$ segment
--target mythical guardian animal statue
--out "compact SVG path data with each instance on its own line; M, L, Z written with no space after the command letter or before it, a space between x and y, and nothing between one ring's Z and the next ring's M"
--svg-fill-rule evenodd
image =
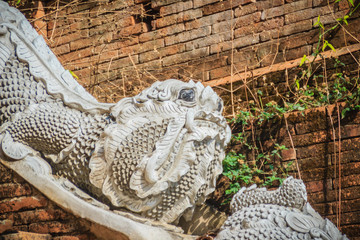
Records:
M173 222L187 210L204 201L205 197L214 190L216 178L222 171L222 161L224 157L224 149L230 137L230 130L222 114L223 102L212 89L191 81L187 83L172 79L156 83L136 96L123 99L116 104L103 104L98 102L83 89L61 65L47 46L43 38L37 34L26 19L15 8L9 8L6 3L0 1L0 132L1 150L9 161L20 161L30 155L39 155L50 163L54 175L68 179L75 185L97 199L115 207L122 207L146 217L164 222Z
M226 220L215 240L227 240L232 239L236 240L271 239L284 240L291 239L298 240L305 239L328 240L344 240L349 239L344 235L342 235L335 225L327 219L323 219L310 205L307 201L307 195L304 183L300 180L289 177L284 181L282 186L278 189L273 191L268 191L264 188L258 188L254 185L248 188L242 188L233 198L231 202L231 206L232 215Z

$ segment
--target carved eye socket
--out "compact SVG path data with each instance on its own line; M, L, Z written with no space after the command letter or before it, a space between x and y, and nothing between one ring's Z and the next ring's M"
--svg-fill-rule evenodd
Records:
M192 89L182 89L179 94L179 97L178 98L185 101L190 102L194 101L195 97L195 91Z

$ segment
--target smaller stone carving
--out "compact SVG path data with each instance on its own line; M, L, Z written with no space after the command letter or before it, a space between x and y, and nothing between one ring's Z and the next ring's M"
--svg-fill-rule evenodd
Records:
M231 203L231 208L232 214L225 222L216 238L217 240L242 239L303 239L344 240L348 238L339 231L334 224L327 219L323 219L310 205L307 201L306 189L304 183L300 180L290 177L285 180L283 184L279 189L272 191L268 191L264 188L258 188L254 185L248 188L242 188L234 197Z

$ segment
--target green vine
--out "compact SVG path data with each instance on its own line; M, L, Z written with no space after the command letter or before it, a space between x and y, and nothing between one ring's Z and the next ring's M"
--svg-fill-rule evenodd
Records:
M271 146L266 149L262 148L261 143L261 139L257 139L253 129L259 128L263 128L265 124L273 119L282 119L285 113L296 111L302 111L306 109L334 104L341 102L345 103L341 113L342 118L346 117L347 113L356 110L360 110L360 99L359 76L352 77L343 69L347 66L339 59L332 59L332 63L325 65L325 60L319 63L315 62L317 57L322 57L322 53L328 49L336 51L335 47L330 43L330 39L326 39L331 33L342 26L342 24L349 25L349 20L360 6L360 1L356 4L351 0L347 0L350 8L347 14L340 18L336 19L336 24L332 26L324 26L319 16L314 26L319 26L319 37L316 48L312 55L312 59L311 63L308 56L304 55L299 66L300 72L289 86L288 92L281 96L282 101L278 102L271 101L263 105L263 93L259 90L255 93L250 95L255 96L253 100L246 100L247 104L238 110L236 116L228 121L237 132L232 136L230 149L223 162L223 175L227 177L230 183L225 192L226 199L223 204L228 203L231 196L245 186L255 183L260 186L271 186L279 184L288 176L293 167L293 161L283 163L281 156L281 152L287 148L273 140ZM239 151L235 146L241 146ZM327 69L331 69L330 74Z

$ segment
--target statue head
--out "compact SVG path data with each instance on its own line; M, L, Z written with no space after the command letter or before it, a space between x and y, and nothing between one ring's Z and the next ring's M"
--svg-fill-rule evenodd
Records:
M222 115L223 105L222 101L210 87L204 87L201 83L187 82L171 79L163 82L157 82L134 97L123 99L112 108L112 112L117 124L110 125L105 131L90 161L90 181L96 186L102 189L103 194L109 198L114 206L125 207L144 216L166 222L174 222L186 209L193 208L197 203L202 203L207 195L214 191L217 177L222 171L222 161L225 155L224 150L226 145L229 141L231 133L225 119Z

